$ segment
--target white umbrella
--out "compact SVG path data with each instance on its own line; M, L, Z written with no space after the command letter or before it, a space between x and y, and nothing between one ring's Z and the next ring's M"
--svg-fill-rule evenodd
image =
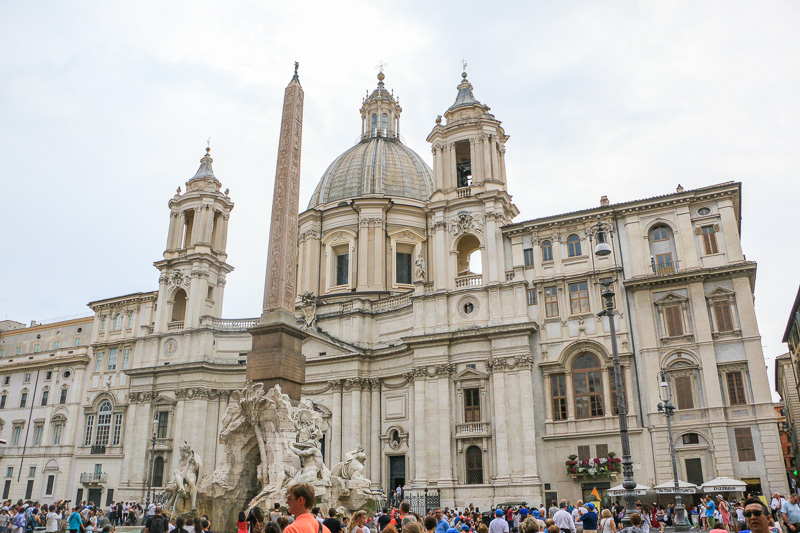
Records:
M676 493L674 480L670 480L666 482L655 486L654 488L658 494L672 494ZM678 480L678 488L677 492L681 494L692 494L696 493L698 488L695 484L680 480Z
M702 491L706 493L717 492L744 492L748 485L744 482L730 478L724 477L718 477L713 480L703 483L700 487Z
M610 488L606 490L607 495L612 496L623 496L625 492L624 486L620 484L614 487ZM649 488L645 485L637 484L634 490L636 496L644 496Z

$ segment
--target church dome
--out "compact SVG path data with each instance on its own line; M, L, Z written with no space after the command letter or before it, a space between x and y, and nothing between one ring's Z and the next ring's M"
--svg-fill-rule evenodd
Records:
M402 109L392 93L386 89L383 81L385 77L382 71L378 75L378 87L364 99L361 109L362 134L358 143L335 159L323 175L309 203L309 209L325 203L373 194L427 201L433 190L432 171L418 154L403 144L399 134L399 119Z
M432 171L418 154L403 144L399 139L391 137L382 137L377 135L365 138L337 158L324 173L309 203L309 209L328 202L372 194L381 194L391 197L400 197L428 201L432 191Z

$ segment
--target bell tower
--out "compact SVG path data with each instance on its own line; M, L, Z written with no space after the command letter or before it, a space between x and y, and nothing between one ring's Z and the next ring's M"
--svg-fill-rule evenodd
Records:
M206 148L206 152L195 175L186 182L186 192L182 194L180 186L170 202L170 221L164 259L153 263L160 272L157 304L154 329L155 333L196 328L200 325L200 316L221 317L226 276L234 268L225 262L227 258L226 247L229 215L234 206L226 190L220 193L221 184L213 172L210 148Z
M509 138L488 106L478 101L473 94L473 88L464 70L455 101L444 113L436 118L436 124L426 140L432 144L434 190L429 202L430 224L433 229L433 243L432 252L436 257L431 261L434 286L434 290L447 290L488 285L504 281L505 273L501 226L510 222L519 212L507 191L505 160L505 144Z

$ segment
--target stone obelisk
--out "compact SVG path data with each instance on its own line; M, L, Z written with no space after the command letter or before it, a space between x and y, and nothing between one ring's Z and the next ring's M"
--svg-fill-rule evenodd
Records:
M296 326L295 309L296 295L299 188L302 132L303 99L304 95L297 72L298 66L296 61L294 76L285 90L272 209L263 307L263 311L258 324L249 330L253 339L252 349L248 356L246 376L248 380L264 383L265 391L278 383L284 392L297 401L300 397L301 387L305 380L305 359L302 353L302 340L308 335Z

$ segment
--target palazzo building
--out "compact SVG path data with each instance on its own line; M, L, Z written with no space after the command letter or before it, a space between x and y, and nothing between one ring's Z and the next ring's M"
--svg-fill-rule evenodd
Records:
M301 391L323 415L323 454L329 467L361 443L368 457L365 473L378 489L441 490L442 505L483 507L513 501L574 500L621 483L616 472L589 477L568 472L565 461L621 456L608 319L596 316L603 309L595 274L614 279L617 330L636 481L651 487L672 479L666 421L657 411L660 369L667 373L677 406L673 431L679 478L698 484L722 476L740 479L764 494L788 488L753 303L756 263L745 260L740 241L741 185L731 182L612 205L604 196L597 207L520 222L509 189L504 158L509 137L488 106L478 101L464 72L455 99L428 134L433 166L403 143L399 134L402 109L379 74L379 84L359 108L361 138L327 167L298 223L297 324L304 329L305 383ZM7 496L47 499L144 500L150 461L156 491L168 483L184 440L203 458L205 476L218 464L220 426L233 391L243 386L252 328L259 319L222 319L226 276L234 274L225 250L232 199L214 174L208 152L194 177L169 202L167 246L156 266L158 289L93 302L80 350L66 354L58 346L34 351L29 338L38 326L0 332L1 380L0 437L10 441L0 460L0 474L8 472ZM31 388L24 376L38 367L58 370L49 389L70 388L65 406L40 408L29 417L19 396ZM587 231L598 218L614 226L614 255L593 259ZM15 470L22 455L35 454L37 469L23 481ZM45 429L40 439L20 436L31 424ZM57 445L53 441L57 421L65 421Z

